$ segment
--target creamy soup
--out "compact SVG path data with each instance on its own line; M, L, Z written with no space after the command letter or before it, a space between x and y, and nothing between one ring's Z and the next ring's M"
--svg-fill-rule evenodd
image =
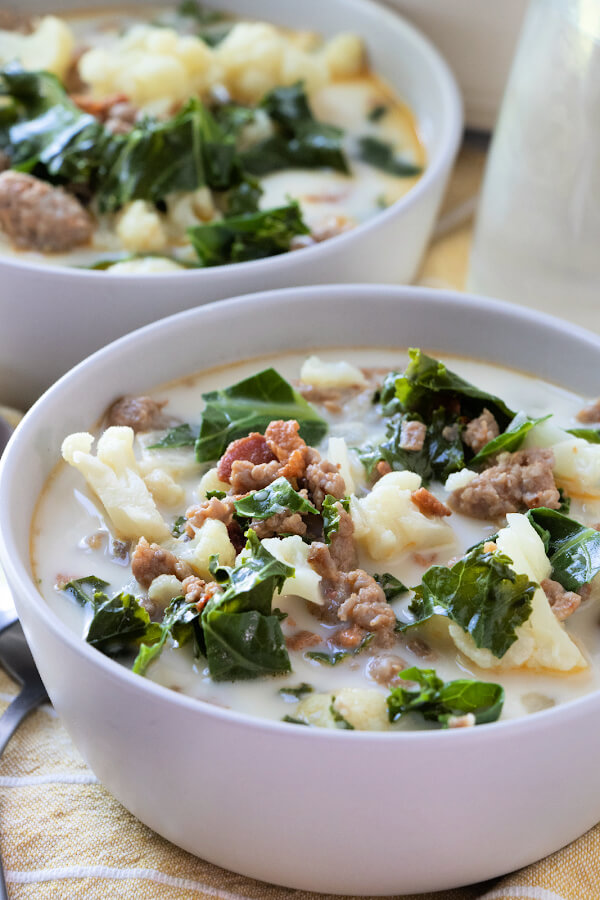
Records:
M398 200L416 183L426 162L411 110L377 75L377 59L368 59L360 36L344 32L326 41L313 33L288 30L262 22L235 20L206 10L191 1L177 8L46 17L0 31L0 88L7 113L0 124L0 249L25 260L108 269L116 273L165 271L251 260L305 247L352 229Z
M600 521L600 447L595 427L600 408L553 384L483 363L444 358L447 369L420 351L355 350L322 352L306 360L300 353L256 360L200 374L151 392L147 398L119 400L108 412L97 448L87 432L66 437L63 455L40 500L32 534L33 569L43 595L65 626L149 679L208 702L252 714L312 726L375 729L470 725L520 716L578 697L597 688L600 629L595 576L600 569L600 532L586 526Z

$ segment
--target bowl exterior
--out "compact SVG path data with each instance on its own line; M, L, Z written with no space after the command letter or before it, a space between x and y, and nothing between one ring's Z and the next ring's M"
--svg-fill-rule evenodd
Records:
M589 387L589 374L600 362L600 339L565 323L508 305L447 292L365 285L304 288L251 296L201 308L161 321L104 349L67 375L36 404L15 434L0 466L0 556L38 666L57 710L81 752L105 786L142 821L178 845L217 864L260 879L300 889L366 895L438 890L493 877L542 857L583 833L600 818L600 771L598 767L600 698L597 694L523 719L456 731L385 734L327 732L257 720L189 699L139 678L68 633L37 592L30 568L29 535L37 497L57 458L63 435L89 425L118 393L134 392L187 373L194 359L206 367L276 350L315 349L315 333L321 346L422 346L430 350L474 356L527 371L584 393ZM206 334L228 334L226 345L206 340ZM148 358L156 362L151 376L146 368Z
M212 6L294 27L311 28L328 35L347 29L362 35L375 68L406 100L415 113L428 156L428 166L418 184L396 204L354 230L309 249L261 261L167 275L125 276L46 265L38 267L0 256L0 403L24 407L30 405L55 379L88 354L125 333L174 312L246 292L304 284L368 281L384 283L407 283L414 277L434 224L462 133L461 103L453 76L429 42L399 17L367 0L306 0L301 4L283 4L275 0L215 0ZM48 8L48 2L24 0L23 10L41 12ZM81 5L78 0L51 3L52 9L66 12ZM107 5L90 2L89 7Z

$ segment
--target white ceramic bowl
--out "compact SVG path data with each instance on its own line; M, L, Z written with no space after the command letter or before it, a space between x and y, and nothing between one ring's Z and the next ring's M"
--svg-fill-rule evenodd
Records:
M210 4L248 17L263 19L292 27L311 28L325 35L353 30L363 37L374 69L392 85L414 111L428 157L427 169L414 188L400 201L356 229L305 250L265 260L172 274L127 276L48 265L41 267L0 256L0 402L22 407L32 402L52 381L85 356L127 331L177 311L247 291L295 285L347 281L408 282L413 278L430 235L463 129L461 104L455 81L439 54L421 34L395 14L367 0L305 0L301 3L282 3L277 0L215 0ZM18 8L23 11L67 10L81 7L80 0L58 0L54 3L24 0ZM111 5L103 0L87 3L88 8Z
M32 650L57 712L99 779L136 817L175 843L215 863L259 879L308 890L372 895L443 889L492 877L532 862L569 842L600 819L599 693L520 719L467 729L393 733L319 731L249 717L182 696L135 675L67 631L40 596L30 572L29 535L36 499L56 461L64 435L90 426L117 395L137 392L187 373L195 365L207 367L273 351L328 346L422 346L430 350L469 355L536 374L588 394L591 374L600 366L600 339L561 321L495 301L439 291L383 286L324 286L256 294L182 313L121 339L79 365L41 398L16 432L0 466L0 556Z
M444 55L456 76L464 97L466 121L471 128L491 130L496 120L528 0L504 0L494 3L477 0L453 0L452 4L436 0L382 0L389 6L398 10L427 34Z

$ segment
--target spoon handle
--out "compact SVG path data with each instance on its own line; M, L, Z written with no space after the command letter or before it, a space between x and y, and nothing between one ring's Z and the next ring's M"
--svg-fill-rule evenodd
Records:
M7 708L0 718L0 755L2 754L8 742L26 716L48 698L42 682L25 686Z

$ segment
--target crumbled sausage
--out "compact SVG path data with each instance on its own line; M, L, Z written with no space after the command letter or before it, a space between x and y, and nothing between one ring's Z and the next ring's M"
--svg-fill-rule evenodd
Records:
M31 19L23 14L11 9L0 9L0 29L4 30L17 31L28 34L31 30Z
M493 414L486 408L484 408L481 415L471 420L467 425L462 435L462 439L465 444L472 449L475 454L479 453L490 441L499 435L500 431L498 424Z
M425 488L421 487L411 493L411 500L417 507L422 514L426 516L436 516L441 517L450 516L452 512L449 507L440 500L433 494Z
M89 242L93 231L92 219L78 200L59 187L54 187L30 175L11 170L0 173L0 227L7 235L14 246L20 249L44 252L65 252Z
M413 638L408 640L406 644L407 649L419 657L426 660L433 660L437 658L437 654L432 649L422 638Z
M343 411L344 407L352 397L362 390L361 386L350 386L342 388L336 387L323 387L307 384L300 383L297 388L300 394L310 403L323 405L327 411L334 415L338 415Z
M85 93L71 93L70 99L81 109L88 114L92 115L104 124L108 130L115 134L123 134L131 131L135 124L138 116L138 110L123 93L97 98Z
M299 423L294 420L274 420L267 427L264 436L256 433L230 444L217 466L218 476L225 481L230 481L234 494L242 494L265 487L281 476L286 478L294 489L298 489L300 481L305 481L313 503L320 509L325 494L329 493L339 499L344 496L345 484L336 465L321 459L317 450L307 446L299 434Z
M417 421L404 421L401 426L400 443L400 448L404 450L413 451L420 451L424 445L427 429L424 423Z
M372 657L367 666L366 670L369 677L376 682L382 685L389 687L402 683L402 679L399 676L399 672L406 668L407 664L401 657L390 654Z
M317 645L322 642L321 638L317 634L307 630L301 630L285 638L285 642L288 649L294 651L301 651L309 647Z
M359 569L346 574L346 585L351 592L347 599L339 606L338 617L341 621L349 621L356 624L370 632L389 632L393 634L396 623L396 617L394 611L387 601L382 588L372 577L363 570Z
M338 530L331 534L330 553L335 564L340 571L349 571L356 568L357 560L357 553L353 535L354 535L354 525L351 516L344 508L341 503L337 502L336 507L339 517L339 521Z
M255 532L260 539L267 538L281 534L302 536L306 534L307 526L299 513L292 513L284 512L272 516L264 520L252 520L250 526Z
M131 562L132 572L135 578L142 587L147 589L155 578L163 574L174 575L182 581L193 573L188 563L179 559L171 552L154 543L149 544L145 537L141 537L132 556Z
M217 473L220 480L226 482L231 482L233 464L237 461L243 461L249 463L253 466L259 466L276 460L263 435L254 432L245 437L231 442L217 464ZM254 486L239 490L236 486L235 493L244 493L257 488ZM263 479L252 479L257 482ZM246 469L250 472L251 468Z
M560 496L553 477L554 456L551 449L540 449L536 448L501 454L496 464L480 473L465 486L454 491L450 497L450 502L454 509L464 514L477 518L495 519L507 513L522 511L541 506L557 510L560 506Z
M596 423L600 423L600 397L596 401L580 410L576 416L577 420L585 424Z
M325 603L315 611L325 621L333 625L336 621L348 622L350 627L355 625L367 632L374 633L379 646L389 646L395 642L396 638L395 632L396 618L393 610L386 600L383 590L373 577L361 569L355 569L349 572L340 571L332 558L328 547L324 544L316 542L311 545L308 556L308 562L321 576L321 592Z
M186 514L187 521L186 528L186 533L189 537L193 537L196 530L200 528L207 519L216 519L221 521L228 527L232 522L235 509L233 503L233 499L229 498L220 499L216 497L213 497L199 505L195 505L187 509Z
M446 441L450 442L454 442L458 438L460 431L459 426L456 422L451 425L446 425L442 430L442 436Z
M309 464L306 468L306 480L309 492L316 507L320 510L326 495L328 494L339 500L343 499L345 495L345 481L339 470L338 466L324 458Z
M339 648L347 650L353 650L357 649L365 638L368 632L363 628L355 623L348 627L340 629L336 632L334 637L330 643Z
M183 595L187 603L195 603L200 612L208 602L220 589L218 585L214 582L207 582L195 575L190 575L183 579L182 585Z
M162 410L166 402L158 402L147 396L140 396L136 397L122 397L115 401L108 409L106 415L107 426L127 426L132 428L136 433L164 427L165 421Z
M548 578L541 580L541 586L548 600L553 612L559 621L562 621L569 617L580 605L582 601L582 597L579 593L568 591L558 582Z

